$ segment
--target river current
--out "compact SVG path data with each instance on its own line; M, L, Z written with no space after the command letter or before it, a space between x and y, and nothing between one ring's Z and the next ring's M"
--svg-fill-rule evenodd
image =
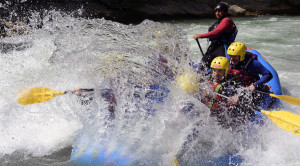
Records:
M244 160L243 165L300 165L300 160L298 152L300 148L300 138L278 127L271 122L264 126L253 126L257 128L255 133L234 133L219 126L209 116L209 110L197 99L181 90L174 81L174 76L193 70L188 63L200 61L201 56L198 46L192 36L196 33L204 33L215 20L211 19L171 21L161 23L147 20L137 25L125 25L103 19L79 19L50 10L48 15L43 19L44 25L39 29L34 28L37 23L35 18L31 18L31 27L27 27L25 34L0 39L1 48L0 57L1 72L0 101L0 165L69 165L72 148L83 145L96 146L103 144L107 145L110 151L118 150L136 157L140 161L139 165L172 165L174 156L179 152L188 135L196 128L198 132L195 147L187 151L186 160L195 161L201 158L217 157L228 151L236 151ZM239 30L236 41L242 41L248 46L260 52L275 69L278 73L284 94L299 97L300 85L300 35L299 31L300 21L300 16L261 16L255 17L232 18ZM84 88L93 88L97 91L104 89L113 89L116 98L115 113L114 118L108 111L109 103L100 95L95 93L92 101L85 100L90 96L77 96L73 94L67 94L56 97L49 101L30 105L20 105L17 101L17 93L21 88L46 87L57 90L71 90L79 87ZM151 85L159 85L168 89L161 94L165 97L163 102L150 100L144 97ZM284 102L282 109L300 115L300 108ZM188 105L193 105L193 110L185 114L180 110ZM199 41L204 52L208 45L204 38ZM88 104L81 104L84 99Z

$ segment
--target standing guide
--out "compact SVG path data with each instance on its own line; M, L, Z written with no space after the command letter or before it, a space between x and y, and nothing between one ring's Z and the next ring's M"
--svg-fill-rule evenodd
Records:
M228 12L228 8L227 4L220 2L215 8L215 15L218 20L218 21L213 24L208 30L210 32L202 34L197 34L193 35L194 39L203 38L207 38L211 42L205 54L202 58L201 62L203 66L200 66L201 70L204 67L208 69L212 61L215 57L221 56L225 56L227 48L235 39L238 32L237 28L232 20L226 16Z

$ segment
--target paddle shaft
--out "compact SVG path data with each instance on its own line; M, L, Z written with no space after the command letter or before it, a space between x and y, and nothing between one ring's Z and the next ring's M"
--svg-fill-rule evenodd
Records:
M261 91L255 90L256 92L268 95L271 94L266 92Z
M94 89L80 89L81 92L89 92L94 91ZM71 90L67 90L69 91L64 91L65 95L67 93L73 93L73 91Z
M256 92L268 95L272 97L276 98L288 103L295 105L300 106L300 98L297 98L292 96L280 95L276 95L272 93L267 93L259 91L256 91Z
M203 57L204 55L204 54L199 41L198 38L196 40L199 48L202 54Z
M229 99L230 97L220 94L216 92L213 92L214 94L224 98ZM205 88L201 88L201 89L206 90Z
M229 99L229 97L218 93L214 92L215 94L227 99Z

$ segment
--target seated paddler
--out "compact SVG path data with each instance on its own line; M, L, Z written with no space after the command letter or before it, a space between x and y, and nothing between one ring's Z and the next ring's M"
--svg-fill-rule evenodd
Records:
M257 105L259 105L263 99L265 95L266 94L260 93L258 92L260 91L265 92L269 92L269 89L265 84L270 81L273 77L272 73L259 62L256 55L249 52L246 52L246 47L244 43L240 42L233 42L229 47L227 51L227 53L229 56L231 65L230 66L229 71L229 75L236 77L240 82L242 86L247 87L252 92L253 96L253 102Z
M201 101L209 108L211 112L211 116L216 117L218 121L221 125L226 127L233 126L238 126L241 124L243 124L251 118L255 111L249 102L250 99L244 97L246 92L235 77L231 75L228 75L230 64L229 60L225 57L217 57L212 60L211 67L212 71L207 80L200 87Z

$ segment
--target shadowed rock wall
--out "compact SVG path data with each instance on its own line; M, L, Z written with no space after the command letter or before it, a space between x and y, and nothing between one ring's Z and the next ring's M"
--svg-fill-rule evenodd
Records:
M18 19L26 17L29 11L37 11L41 13L41 17L43 17L43 13L53 9L60 10L78 17L102 18L103 17L107 19L124 23L137 23L147 18L155 20L185 18L195 18L214 17L213 7L220 1L218 0L0 0L0 12L2 19ZM300 14L300 0L223 0L231 6L229 10L231 15L239 15L241 16L267 14Z

